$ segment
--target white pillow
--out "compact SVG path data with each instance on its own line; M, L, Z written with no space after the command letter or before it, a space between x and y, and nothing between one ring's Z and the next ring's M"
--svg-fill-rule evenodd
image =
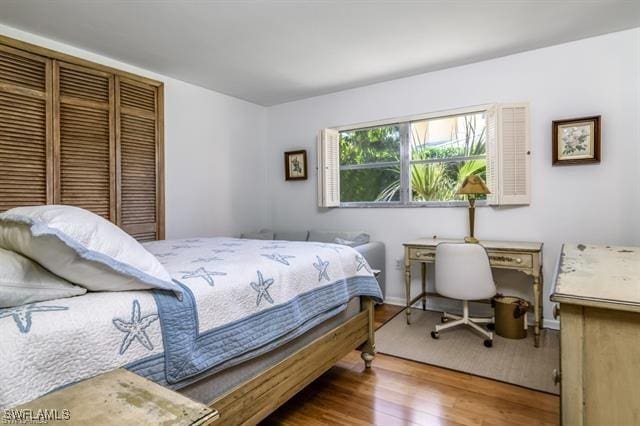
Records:
M73 283L84 287L91 291L120 291L155 288L171 290L182 296L181 288L172 281L168 273L156 258L142 247L138 242L115 225L103 218L86 210L77 207L57 205L14 208L0 214L0 247L19 253L35 261L53 273Z
M38 302L81 295L86 293L87 289L72 284L52 274L30 259L8 250L0 249L0 308L8 308Z

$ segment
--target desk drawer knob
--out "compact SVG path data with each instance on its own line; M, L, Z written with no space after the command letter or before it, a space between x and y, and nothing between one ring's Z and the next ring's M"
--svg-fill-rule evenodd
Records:
M518 257L517 259L516 257L516 263L520 264L523 261L522 258Z
M416 252L416 257L429 257L433 255L431 252Z

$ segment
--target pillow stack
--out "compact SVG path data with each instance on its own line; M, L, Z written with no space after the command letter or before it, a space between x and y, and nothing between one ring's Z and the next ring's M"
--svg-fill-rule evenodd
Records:
M48 205L15 208L0 214L0 248L4 249L0 254L0 265L14 265L12 274L0 274L0 307L14 306L19 302L29 303L35 301L49 300L42 290L45 286L51 294L65 294L65 297L81 294L86 291L120 291L149 289L153 288L172 291L181 298L182 294L180 286L175 283L159 261L134 239L111 222L86 210L71 206ZM11 299L6 295L12 292L17 295L15 279L23 279L22 296ZM30 277L42 285L34 285Z

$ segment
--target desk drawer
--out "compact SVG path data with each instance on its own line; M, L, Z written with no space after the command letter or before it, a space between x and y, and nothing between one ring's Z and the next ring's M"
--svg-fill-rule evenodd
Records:
M425 249L415 248L409 248L409 257L411 260L424 261L434 261L435 257L435 249L429 249L423 248Z
M515 268L521 268L523 267L528 268L532 267L533 263L533 255L526 253L495 253L489 252L490 262L492 266L511 266Z

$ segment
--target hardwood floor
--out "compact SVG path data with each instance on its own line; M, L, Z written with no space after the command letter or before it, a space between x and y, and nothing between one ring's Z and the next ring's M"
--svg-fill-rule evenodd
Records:
M358 352L353 351L327 372L307 387L264 421L263 425L413 425L511 425L515 424L536 425L559 425L559 397L466 374L389 356L378 354L371 370L366 370ZM378 328L403 308L391 305L381 305L376 310L376 327Z

